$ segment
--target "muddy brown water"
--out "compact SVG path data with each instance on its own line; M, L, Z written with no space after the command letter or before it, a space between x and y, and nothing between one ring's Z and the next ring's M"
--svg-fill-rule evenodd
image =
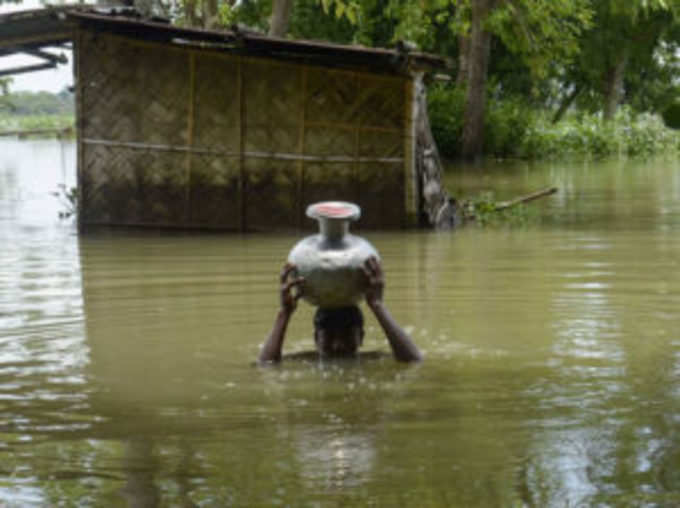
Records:
M482 171L457 169L446 177L451 192L472 194L495 189L500 200L554 184L560 193L533 205L535 217L521 228L466 229L452 234L425 232L362 233L381 251L387 276L386 303L427 355L424 363L408 367L389 360L323 364L287 363L278 368L258 369L251 364L276 315L278 269L299 234L271 235L102 233L78 237L72 224L56 218L61 206L51 194L59 183L74 184L74 147L70 142L1 140L0 145L0 506L677 506L680 500L680 166L675 160L486 165ZM301 304L288 332L287 352L312 347L311 307ZM388 350L373 318L367 314L365 350Z

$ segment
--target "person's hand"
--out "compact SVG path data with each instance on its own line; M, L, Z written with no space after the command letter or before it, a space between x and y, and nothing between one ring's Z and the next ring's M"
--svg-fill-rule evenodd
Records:
M303 277L290 278L289 276L297 269L293 263L286 263L282 269L280 276L280 297L281 309L290 316L294 312L297 306L297 302L302 295L302 284L305 282Z
M367 286L365 292L365 298L368 305L372 307L374 305L382 302L384 286L384 277L380 263L376 257L372 256L367 259L362 267L362 270L366 278Z

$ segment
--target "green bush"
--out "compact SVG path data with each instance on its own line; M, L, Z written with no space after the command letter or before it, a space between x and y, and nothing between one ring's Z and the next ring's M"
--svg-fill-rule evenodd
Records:
M501 158L520 158L537 159L570 156L582 156L600 158L615 156L646 157L657 154L680 151L680 133L666 126L660 116L646 113L637 115L629 106L621 106L614 119L605 123L599 114L573 112L554 125L551 120L552 112L532 109L520 98L488 99L485 114L485 128L484 151L485 155ZM462 134L465 93L463 89L449 85L436 85L429 91L428 106L433 134L444 157L453 158L459 156Z
M453 158L460 153L460 141L462 137L463 119L465 96L465 89L444 85L436 85L428 91L428 111L432 131L440 152L444 157Z
M666 126L673 129L680 129L680 99L678 99L664 110L662 114L663 119Z
M489 98L486 105L484 124L485 134L484 147L485 153L498 157L510 157L517 156L517 150L525 133L531 125L533 113L521 99L512 98L504 100L497 100ZM465 89L451 85L436 85L428 91L428 109L432 131L442 155L449 158L454 158L459 155L460 151L463 127L463 118L465 102Z
M74 127L74 119L73 115L66 114L64 115L28 115L24 116L6 115L0 115L0 131L23 131L49 129L52 130L61 130Z
M519 155L518 151L530 126L533 122L533 115L530 109L521 99L509 98L504 100L488 100L485 113L484 148L485 153L499 158L514 157Z

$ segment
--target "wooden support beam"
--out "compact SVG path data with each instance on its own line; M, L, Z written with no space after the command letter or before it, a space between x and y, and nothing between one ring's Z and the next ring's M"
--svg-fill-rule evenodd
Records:
M39 44L42 46L47 46L66 43L72 40L74 36L73 31L65 31L63 32L58 32L22 37L14 37L4 40L0 40L0 48L4 48L20 46L28 44Z
M308 67L305 66L300 69L302 83L299 126L298 139L298 148L297 152L300 157L304 156L305 149L306 110L308 87ZM304 213L306 206L303 201L304 197L305 164L303 159L298 159L297 164L297 179L296 186L298 211L297 209L297 226L302 229L304 222Z
M52 63L59 64L64 64L68 63L68 58L64 54L60 54L56 55L39 49L25 48L20 47L16 48L17 52L23 53L31 56L45 60Z
M5 69L0 70L0 77L4 76L21 74L25 73L32 72L49 69L53 69L57 67L57 63L49 62L47 63L38 64L32 65L22 66Z

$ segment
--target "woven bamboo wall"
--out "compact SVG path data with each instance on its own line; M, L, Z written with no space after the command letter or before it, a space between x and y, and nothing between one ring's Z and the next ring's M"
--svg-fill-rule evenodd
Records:
M311 225L303 216L307 204L328 198L357 202L363 209L361 227L403 227L411 224L415 213L411 158L412 150L411 79L170 47L82 30L77 41L78 104L79 110L79 183L82 197L80 223L219 228L239 230L262 230Z

